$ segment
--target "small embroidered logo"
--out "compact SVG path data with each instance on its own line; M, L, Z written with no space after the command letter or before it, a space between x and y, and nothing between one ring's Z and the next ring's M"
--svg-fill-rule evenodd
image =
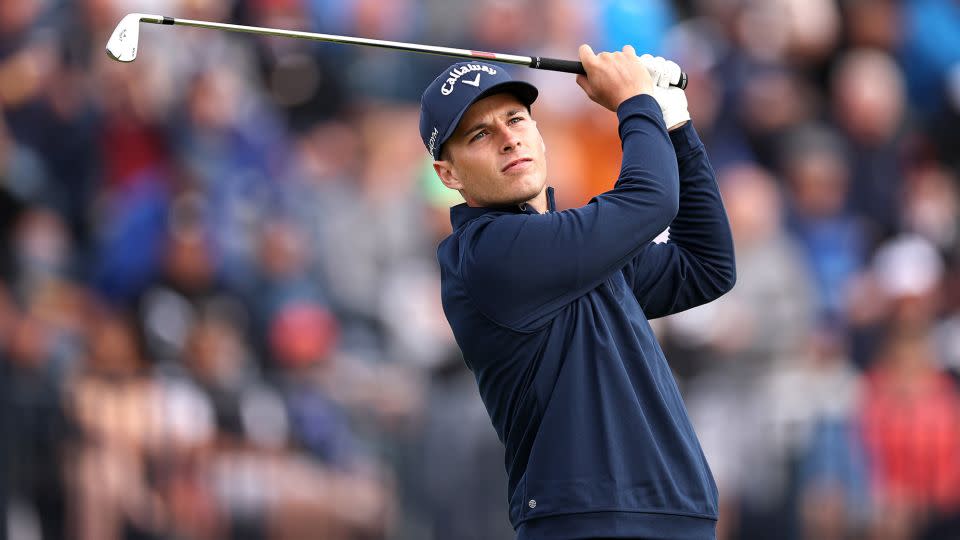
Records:
M434 127L430 138L428 142L428 148L431 155L433 155L438 134L438 128Z
M480 75L478 72L476 78L472 81L471 81L467 79L461 79L461 82L465 84L471 85L477 87L479 87Z

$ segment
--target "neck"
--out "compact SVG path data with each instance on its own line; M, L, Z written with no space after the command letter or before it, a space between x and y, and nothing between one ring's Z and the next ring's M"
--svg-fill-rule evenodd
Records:
M527 205L531 207L539 213L545 213L548 209L546 190L545 187L539 194L525 203Z
M541 214L548 211L547 189L546 186L536 196L517 205L521 207L529 206ZM480 207L489 206L479 202L460 191L460 192L468 206L475 207ZM499 203L502 205L505 203Z

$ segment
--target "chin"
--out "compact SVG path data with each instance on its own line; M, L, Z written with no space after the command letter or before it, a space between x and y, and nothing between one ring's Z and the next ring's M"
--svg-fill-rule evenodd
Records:
M517 204L517 205L525 203L537 197L543 190L543 186L537 188L531 188L515 194L510 200L507 204Z
M538 175L527 175L517 178L509 178L502 184L500 193L494 193L487 197L478 197L473 199L477 200L480 206L510 206L525 203L537 197L546 188L546 180Z
M546 183L545 179L539 178L531 179L529 184L525 188L525 200L529 200L539 195L546 187Z

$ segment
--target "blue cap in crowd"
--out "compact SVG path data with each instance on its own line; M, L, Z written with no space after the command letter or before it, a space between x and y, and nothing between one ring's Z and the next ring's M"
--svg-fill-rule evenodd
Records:
M494 94L505 92L513 94L528 108L538 96L538 90L532 85L526 82L513 79L503 67L481 62L469 61L454 64L438 76L425 90L421 99L420 124L420 133L423 141L434 160L440 160L441 147L454 132L462 116L471 105L481 99Z

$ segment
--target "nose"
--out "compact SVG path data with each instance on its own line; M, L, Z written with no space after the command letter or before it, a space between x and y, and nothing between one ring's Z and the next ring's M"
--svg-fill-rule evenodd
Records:
M504 153L507 153L517 149L522 145L519 135L506 130L503 136L503 142L500 150Z

